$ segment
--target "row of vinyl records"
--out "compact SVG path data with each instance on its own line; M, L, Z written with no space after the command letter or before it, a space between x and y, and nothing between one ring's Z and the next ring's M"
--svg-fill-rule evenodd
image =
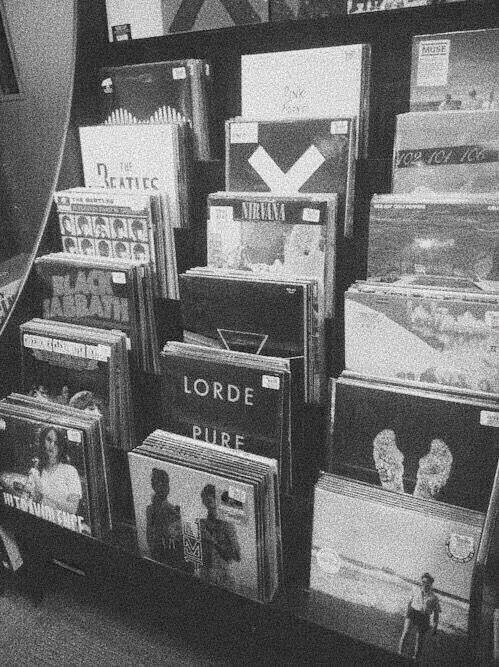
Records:
M257 23L333 17L351 14L447 4L464 0L330 0L326 3L322 0L246 0L240 3L233 0L205 0L201 3L190 0L175 0L168 2L164 0L150 0L146 2L115 0L106 0L107 19L109 40L115 42L189 31L212 30L240 25L258 24ZM484 0L468 0L468 2L480 5Z

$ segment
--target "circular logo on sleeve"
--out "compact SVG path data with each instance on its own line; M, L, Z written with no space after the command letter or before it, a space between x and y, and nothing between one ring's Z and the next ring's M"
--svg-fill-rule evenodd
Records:
M474 538L470 536L461 535L454 533L449 536L446 542L446 549L449 557L455 562L464 563L471 561L475 554L475 545Z
M341 559L337 552L331 549L324 548L318 550L316 558L317 558L317 563L320 569L325 572L329 574L337 574L341 567Z

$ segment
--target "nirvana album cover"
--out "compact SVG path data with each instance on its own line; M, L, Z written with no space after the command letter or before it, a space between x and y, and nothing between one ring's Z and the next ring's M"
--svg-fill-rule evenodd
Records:
M3 504L15 508L79 533L91 534L91 524L87 470L85 462L84 433L76 429L63 427L4 414L0 404L0 485Z
M347 369L381 377L392 377L495 393L499 393L499 294L464 293L406 286L358 284L348 289L345 295L345 356Z
M499 28L467 31L431 34L413 36L410 105L410 111L489 110L499 109L497 82L499 74Z
M499 458L499 401L489 398L480 400L461 395L426 389L408 388L359 379L340 378L336 384L329 457L329 470L382 487L393 492L409 494L417 498L438 500L453 505L483 512L487 511Z
M468 664L468 632L474 587L474 575L484 518L482 513L448 507L436 502L398 495L394 501L393 494L333 475L323 474L316 486L314 502L311 571L311 614L320 600L329 626L355 639L416 660L422 665L447 667Z
M393 162L392 189L393 193L458 192L496 192L499 178L499 111L467 110L466 111L428 112L411 112L398 115L396 119L396 127Z
M369 223L369 240L367 278L374 281L429 286L457 288L468 291L499 292L499 195L469 195L461 194L454 197L443 194L435 197L418 197L414 195L376 195L372 198Z

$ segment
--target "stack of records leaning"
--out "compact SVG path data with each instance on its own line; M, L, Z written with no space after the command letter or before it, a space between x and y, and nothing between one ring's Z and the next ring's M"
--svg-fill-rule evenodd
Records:
M241 117L264 120L343 117L356 117L358 152L361 157L366 157L369 114L369 100L371 49L370 44L350 44L344 45L256 54L246 54L241 56ZM299 8L304 12L317 10L309 1ZM320 11L327 12L334 3L328 3L328 7L321 6Z
M218 348L274 357L302 357L304 367L303 392L305 403L319 402L323 391L325 372L325 348L318 321L318 282L316 278L275 276L238 270L233 271L208 267L199 267L187 271L179 277L184 338L186 342Z
M45 319L111 330L118 329L126 334L133 362L145 372L159 373L159 356L154 309L152 276L149 264L134 260L73 255L69 253L52 253L36 259L36 269L42 297L42 312Z
M495 393L499 392L499 293L465 291L392 283L375 283L358 281L345 292L345 365L348 370L380 377L405 379Z
M421 664L448 667L455 665L474 664L469 658L468 627L474 617L475 573L483 561L490 525L484 513L431 500L395 493L334 474L323 472L315 488L310 586L311 598L310 614L317 614L318 607L326 612L318 620L358 641L376 646L390 652L412 657L415 648L413 631L417 629L422 650L419 656ZM436 611L438 629L435 634L429 630L435 619ZM407 636L402 633L409 622L411 630Z
M102 417L92 412L84 411L61 404L18 394L13 394L0 402L0 484L2 504L16 509L75 532L103 539L111 527L106 468L103 441Z
M100 68L100 90L99 99L102 122L106 124L157 123L177 121L185 124L188 132L192 135L194 150L194 158L207 161L211 156L210 133L211 129L212 85L210 66L207 61L198 59L168 61Z
M79 132L85 186L139 192L151 190L160 194L164 218L171 219L173 227L188 227L190 222L189 199L191 158L190 144L185 124L177 121L152 124L105 125L80 127Z
M168 342L161 355L162 375L162 403L161 426L169 431L233 449L246 451L278 460L281 489L288 492L292 483L293 452L299 447L300 432L299 428L302 397L301 378L303 360L268 357L177 342Z
M369 225L369 240L367 281L374 282L442 288L472 292L499 292L499 192L493 193L396 194L376 195L372 198Z
M22 371L21 384L24 393L45 401L47 411L52 403L58 406L65 405L101 415L106 444L127 450L133 448L135 441L133 406L131 392L126 334L117 330L109 331L94 328L39 319L33 319L20 326Z
M356 119L351 117L268 120L255 120L238 118L226 121L226 190L244 192L270 192L285 196L307 193L338 194L339 210L346 235L350 234L353 222L353 204L356 155Z
M221 447L156 429L143 443L128 454L129 460L139 549L142 555L243 596L263 602L271 600L280 583L282 567L277 464L275 460Z
M166 298L176 298L178 294L178 283L176 265L175 244L171 220L164 218L159 194L153 191L136 193L120 190L111 191L100 188L81 188L77 187L56 192L54 198L57 209L63 251L69 253L114 258L133 259L150 264L151 268L155 296Z
M471 110L412 112L397 115L393 161L392 188L393 193L460 192L497 192L499 179L499 110Z

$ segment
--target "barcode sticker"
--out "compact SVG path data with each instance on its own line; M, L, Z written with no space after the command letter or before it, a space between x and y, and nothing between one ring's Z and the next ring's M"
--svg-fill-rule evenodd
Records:
M243 490L236 487L230 486L228 490L228 493L229 497L238 502L243 503L246 501L246 492Z
M229 223L233 221L234 217L233 210L233 206L210 206L210 221L216 223Z
M239 143L258 143L258 123L254 122L249 122L245 123L230 123L230 143L234 144Z
M82 435L80 431L73 429L67 429L67 437L69 441L80 443L82 440Z
M332 121L330 128L330 134L335 135L344 134L348 134L348 121L344 120L339 121Z
M187 75L185 67L174 67L172 70L172 75L174 80L186 79Z
M302 218L305 222L311 222L318 223L320 220L320 210L318 209L305 208L303 211Z
M126 274L122 272L112 272L112 280L114 283L121 284L126 284Z
M262 377L262 387L267 389L278 390L280 389L280 378L276 376L264 375Z
M499 412L488 411L483 409L480 413L480 425L487 426L496 427L494 428L499 428Z

